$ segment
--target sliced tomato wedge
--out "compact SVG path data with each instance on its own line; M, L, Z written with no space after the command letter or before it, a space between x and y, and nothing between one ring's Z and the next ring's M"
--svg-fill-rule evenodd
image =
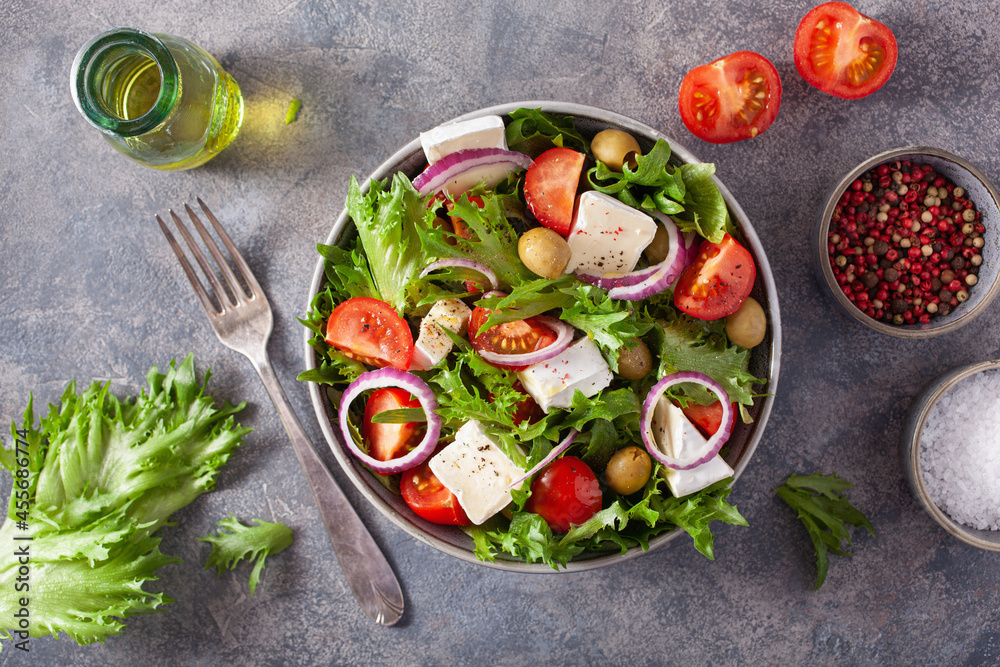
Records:
M751 254L730 235L726 234L719 244L706 240L699 246L697 257L682 273L675 288L674 297L675 305L684 312L694 317L705 320L719 319L735 312L751 292L756 277L756 268Z
M340 304L334 309L327 323L325 342L349 357L367 365L381 367L391 366L400 370L408 370L413 356L413 340L409 327L390 305L377 299L365 297L354 297Z
M481 307L475 307L470 317L468 328L468 335L474 350L478 352L485 350L499 354L523 354L544 348L556 340L557 334L533 318L508 322L491 327L478 335L477 334L492 311ZM516 372L528 367L504 367Z
M679 93L679 106L682 121L695 136L713 143L729 143L755 137L769 128L779 111L782 90L779 75L770 61L755 52L739 51L690 70L682 81Z
M447 525L465 526L471 523L455 495L442 484L430 469L429 460L401 474L400 487L402 497L409 507L419 516L430 522Z
M556 146L538 156L526 172L524 184L524 196L530 211L541 224L564 236L568 235L571 227L577 190L586 155L570 149Z
M850 5L842 2L827 2L816 7L806 14L798 26L794 41L794 61L799 73L808 83L822 91L840 98L853 99L864 97L879 89L889 78L896 65L898 53L896 40L891 30L885 25L862 14Z
M700 405L692 402L685 408L681 408L684 414L690 422L696 426L706 437L710 437L716 433L721 425L723 416L723 411L721 402L717 400L713 403L708 405ZM732 407L735 413L737 409L736 403L732 403Z
M362 428L362 436L371 456L380 461L388 461L406 454L412 446L418 442L416 436L420 426L420 422L396 423L376 423L371 420L375 415L386 411L420 407L420 403L405 390L395 387L388 387L375 390L366 403Z

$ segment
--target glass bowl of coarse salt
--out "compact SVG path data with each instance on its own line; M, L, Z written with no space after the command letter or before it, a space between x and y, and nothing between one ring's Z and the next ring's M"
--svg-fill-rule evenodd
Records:
M962 541L986 550L1000 551L1000 437L996 426L1000 423L1000 359L960 367L936 379L914 401L907 416L901 441L901 454L904 473L915 496L926 511L947 531Z

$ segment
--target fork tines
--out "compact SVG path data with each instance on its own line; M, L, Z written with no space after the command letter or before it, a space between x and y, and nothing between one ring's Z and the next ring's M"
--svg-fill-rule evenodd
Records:
M177 228L212 288L211 294L205 288L181 247L167 225L159 215L155 216L162 231L181 264L204 309L210 314L223 314L228 310L252 300L262 291L245 261L215 216L201 199L197 198L198 203L231 257L242 281L236 275L217 244L190 205L184 205L188 216L214 260L219 272L213 269L196 241L180 217L171 209L170 214Z

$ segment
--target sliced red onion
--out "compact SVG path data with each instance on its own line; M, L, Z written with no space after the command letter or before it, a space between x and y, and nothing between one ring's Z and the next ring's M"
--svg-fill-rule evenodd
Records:
M496 366L509 367L524 367L543 362L557 355L566 349L573 340L574 332L573 327L557 318L539 315L532 319L554 331L557 335L556 340L547 346L531 352L518 354L504 354L483 350L478 353L484 360Z
M530 167L533 162L529 157L521 153L497 148L477 148L458 151L447 155L427 168L413 180L412 184L421 196L438 191L445 191L453 196L457 196L483 181L488 188L495 186L513 172Z
M687 254L684 250L679 231L672 219L657 211L656 216L666 229L668 236L669 248L668 253L664 260L652 267L654 270L644 276L643 280L629 285L620 285L609 290L608 294L610 298L626 300L639 300L647 298L670 287L686 266Z
M696 259L700 245L701 237L695 231L689 231L683 235L684 243L684 248L687 256L685 262L685 268L689 265Z
M339 411L339 424L342 437L346 447L367 466L381 474L388 474L401 472L421 464L431 456L439 438L442 422L441 418L435 412L438 406L434 393L427 384L415 375L389 367L361 374L358 378L347 387L342 396ZM386 461L379 461L354 446L348 424L350 404L363 392L384 387L398 387L406 390L416 398L425 412L427 417L426 432L420 443L404 456Z
M655 384L644 401L640 417L640 425L643 442L650 456L667 467L680 470L686 470L700 466L715 457L732 432L735 420L735 413L724 389L712 379L701 373L690 371L673 373ZM719 398L723 408L722 421L718 430L706 442L705 448L695 456L685 459L677 459L664 453L656 444L652 431L652 419L656 405L662 395L669 387L688 382L698 384L705 387Z
M468 259L458 258L451 258L437 261L430 264L420 273L421 278L438 269L450 267L454 267L467 268L483 274L487 279L494 290L498 287L498 282L495 273L487 266L477 261Z
M601 277L585 274L576 274L577 278L583 281L607 290L617 287L633 285L642 282L658 270L659 265L655 265L643 269L620 275L606 275Z
M522 483L542 470L569 448L574 441L579 432L575 429L570 429L566 437L552 449L550 453L539 463L517 480L508 486L508 490L519 487Z

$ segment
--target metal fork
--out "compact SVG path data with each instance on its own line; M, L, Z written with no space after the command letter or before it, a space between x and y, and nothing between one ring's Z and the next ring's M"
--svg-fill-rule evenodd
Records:
M311 444L290 405L268 359L266 347L273 325L272 311L265 294L233 242L204 202L198 197L198 203L231 257L245 289L196 213L185 203L185 211L220 269L218 277L180 217L171 210L170 215L212 288L212 295L207 291L170 230L158 214L156 219L183 268L219 340L228 347L248 357L272 400L304 471L340 564L351 588L366 614L377 623L388 626L397 622L403 613L404 603L399 583L381 551Z

